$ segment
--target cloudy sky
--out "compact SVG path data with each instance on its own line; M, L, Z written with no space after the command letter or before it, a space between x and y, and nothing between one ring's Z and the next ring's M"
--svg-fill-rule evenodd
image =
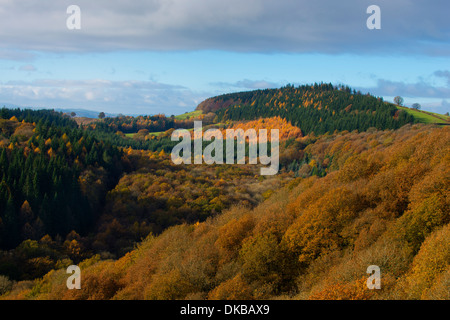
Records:
M298 0L135 0L131 1L101 0L90 1L80 0L0 0L0 103L51 108L80 108L111 113L140 114L178 114L193 110L203 99L227 92L279 87L289 83L297 85L323 81L346 85L391 100L397 95L404 96L406 106L416 102L425 110L443 113L450 111L450 3L446 0L369 0L312 1ZM378 5L381 11L381 29L368 30L366 22L371 15L366 9L371 5ZM69 29L66 22L71 15L66 9L72 4L80 7L81 29Z

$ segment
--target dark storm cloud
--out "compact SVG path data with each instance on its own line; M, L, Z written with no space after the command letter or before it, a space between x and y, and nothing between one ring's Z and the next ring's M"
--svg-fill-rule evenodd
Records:
M82 52L124 50L222 50L242 52L306 52L337 53L406 53L442 56L450 55L450 29L448 17L450 6L445 0L424 1L401 0L397 1L349 0L338 1L274 0L197 0L109 1L103 0L89 1L83 0L71 1L0 0L0 48L9 53L12 49L59 52ZM68 30L66 26L67 6L75 4L81 8L81 30ZM369 16L366 12L367 6L377 4L381 9L381 30L367 30L366 21Z

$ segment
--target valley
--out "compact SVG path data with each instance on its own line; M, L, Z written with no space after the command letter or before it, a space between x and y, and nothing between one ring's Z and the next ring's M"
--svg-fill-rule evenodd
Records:
M178 115L116 116L100 118L79 118L51 110L1 109L0 114L0 299L242 299L448 299L448 284L450 273L448 240L450 229L449 190L450 132L448 116L415 111L342 86L315 83L296 87L289 85L281 88L232 93L206 99L194 111ZM202 121L203 130L216 129L223 134L228 129L279 129L279 171L274 175L260 175L261 162L249 163L251 149L247 140L243 150L247 161L242 164L196 162L175 164L171 155L178 142L171 139L176 129L184 129L189 136L195 136L195 121ZM66 267L75 264L81 268L83 283L80 290L66 290ZM383 289L368 291L366 270L369 265L381 266ZM190 140L188 145L204 150L213 142Z

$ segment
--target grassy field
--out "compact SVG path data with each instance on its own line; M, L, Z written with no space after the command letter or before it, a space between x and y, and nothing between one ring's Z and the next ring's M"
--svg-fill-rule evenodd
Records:
M149 135L159 136L160 134L164 132L165 131L161 131L159 132L149 132ZM133 138L136 133L126 133L125 136L131 138Z
M450 117L445 115L430 112L426 111L416 110L410 108L397 106L398 109L403 110L412 115L417 119L422 122L426 123L441 124L450 124Z
M190 112L179 115L176 115L175 118L179 120L184 120L192 117L196 117L202 114L202 111L200 110L197 110Z

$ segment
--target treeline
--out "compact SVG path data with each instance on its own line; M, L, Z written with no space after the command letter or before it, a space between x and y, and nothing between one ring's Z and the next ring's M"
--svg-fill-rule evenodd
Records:
M110 117L85 125L86 128L90 128L103 131L115 132L120 131L124 133L135 133L142 129L146 129L150 132L154 132L165 131L171 128L174 128L177 122L174 116L168 117L162 114L150 116L124 116Z
M115 132L130 133L136 133L140 130L146 130L149 132L159 132L168 130L174 128L174 129L181 128L188 129L193 127L193 122L195 119L202 120L204 124L212 123L216 115L212 113L208 114L203 114L195 117L183 119L179 119L173 115L169 116L169 117L163 114L139 116L134 117L121 115L116 117L112 117L104 118L100 121L96 121L82 126L86 129L90 129L89 128L102 131L117 133Z
M19 122L24 121L28 123L33 123L43 125L47 127L60 127L71 128L73 129L78 127L77 123L72 119L61 112L57 112L53 110L40 110L22 109L18 108L14 109L3 107L0 111L0 119L9 119L15 116Z
M108 130L104 131L100 128L95 129L89 128L85 130L88 135L100 141L103 141L120 148L131 148L137 150L144 150L158 152L162 150L166 152L170 152L177 143L170 140L170 136L164 135L160 137L153 136L150 138L147 132L147 139L139 139L135 138L127 137L123 134L118 133L114 133Z
M398 109L392 104L384 102L382 98L377 98L367 94L362 94L346 86L333 86L332 84L316 83L312 85L304 85L296 87L289 85L279 89L270 89L228 94L208 99L201 103L197 108L206 112L214 111L218 116L219 121L235 120L252 120L277 116L284 118L292 124L299 127L304 135L314 132L317 135L346 130L351 131L355 130L364 131L372 127L379 129L397 129L408 123L415 123L414 117Z
M169 153L176 143L170 140L170 135L173 130L180 128L185 129L189 129L193 128L194 120L202 121L202 125L208 125L213 123L217 119L214 113L202 114L188 118L178 119L173 115L169 117L161 114L150 116L139 116L135 117L129 116L119 116L106 118L83 125L81 127L99 140L107 141L115 146L127 148L131 147L136 150L144 150L160 152L162 150ZM158 135L153 135L154 132L162 133ZM132 138L126 135L132 133Z

